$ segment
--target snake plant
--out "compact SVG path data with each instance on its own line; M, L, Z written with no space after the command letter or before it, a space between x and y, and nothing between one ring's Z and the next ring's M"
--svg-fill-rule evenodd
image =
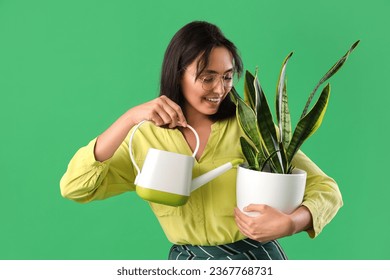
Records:
M319 81L310 94L297 125L293 131L291 127L291 120L288 105L288 100L286 82L286 70L287 64L293 53L291 52L283 61L277 85L276 94L276 113L277 123L274 123L271 111L257 77L257 69L254 75L246 70L244 85L244 98L241 97L233 87L229 95L236 104L236 116L241 127L246 137L240 137L241 148L249 168L255 170L263 171L267 165L270 172L286 174L290 174L293 170L292 161L294 156L300 148L303 143L318 129L322 122L328 103L330 95L330 83L325 86L313 107L309 110L310 105L315 94L318 88L341 68L350 54L360 42L356 41L350 48L345 55L338 60Z

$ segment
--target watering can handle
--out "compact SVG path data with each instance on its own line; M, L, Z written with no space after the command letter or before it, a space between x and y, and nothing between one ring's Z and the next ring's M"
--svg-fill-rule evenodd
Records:
M133 130L129 140L129 151L131 160L137 171L137 174L141 173L140 172L140 170L134 159L134 157L132 149L132 145L133 137L136 131L143 123L147 121L148 120L143 120L135 126L134 130ZM189 125L186 126L190 129L191 129L195 136L196 140L196 146L194 151L192 155L194 158L198 151L200 142L199 139L198 133L196 132L194 128Z

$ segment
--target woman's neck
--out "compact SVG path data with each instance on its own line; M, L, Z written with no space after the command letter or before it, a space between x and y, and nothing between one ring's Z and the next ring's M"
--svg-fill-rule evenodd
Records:
M199 114L191 114L187 119L187 123L191 126L196 130L199 137L200 144L197 155L195 156L198 161L202 155L208 141L211 131L211 127L214 121L210 119L207 115ZM195 149L196 141L193 133L188 129L181 129L184 136L192 151Z
M189 117L187 117L187 123L192 126L194 127L211 126L214 122L214 121L210 119L207 115L198 115L196 116L192 115Z

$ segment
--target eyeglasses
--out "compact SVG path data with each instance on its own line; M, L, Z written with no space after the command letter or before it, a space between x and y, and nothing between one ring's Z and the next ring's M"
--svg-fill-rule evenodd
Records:
M229 72L223 75L215 73L216 74L209 74L201 75L199 78L202 84L203 89L207 91L209 91L215 88L220 81L222 81L223 86L225 90L229 90L233 87L234 83L235 85L236 75L234 75L234 72Z

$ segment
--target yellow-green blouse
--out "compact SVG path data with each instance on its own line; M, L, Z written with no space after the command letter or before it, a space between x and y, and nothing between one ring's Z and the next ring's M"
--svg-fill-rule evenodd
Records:
M228 244L246 238L239 232L234 219L234 209L236 205L236 167L201 187L192 193L188 201L184 206L176 207L166 206L153 203L149 203L152 210L157 217L168 239L175 244L210 245ZM130 159L128 145L130 133L115 153L113 157L103 162L96 161L94 157L94 147L97 139L92 140L88 145L79 149L70 162L67 170L60 182L61 192L64 197L83 203L103 199L129 191L135 191L134 180L137 172ZM330 222L342 205L342 199L337 185L335 181L322 172L312 161L301 152L296 155L293 163L296 167L307 171L307 183L303 203L311 212L313 219L313 229L308 231L311 237L317 236L322 230L326 224ZM195 177L234 159L243 159L238 137L242 134L235 117L213 123L210 137L201 157L194 165L193 176ZM177 129L169 129L157 127L147 121L136 131L133 141L133 151L136 162L141 168L149 147L189 155L193 154L181 132Z

